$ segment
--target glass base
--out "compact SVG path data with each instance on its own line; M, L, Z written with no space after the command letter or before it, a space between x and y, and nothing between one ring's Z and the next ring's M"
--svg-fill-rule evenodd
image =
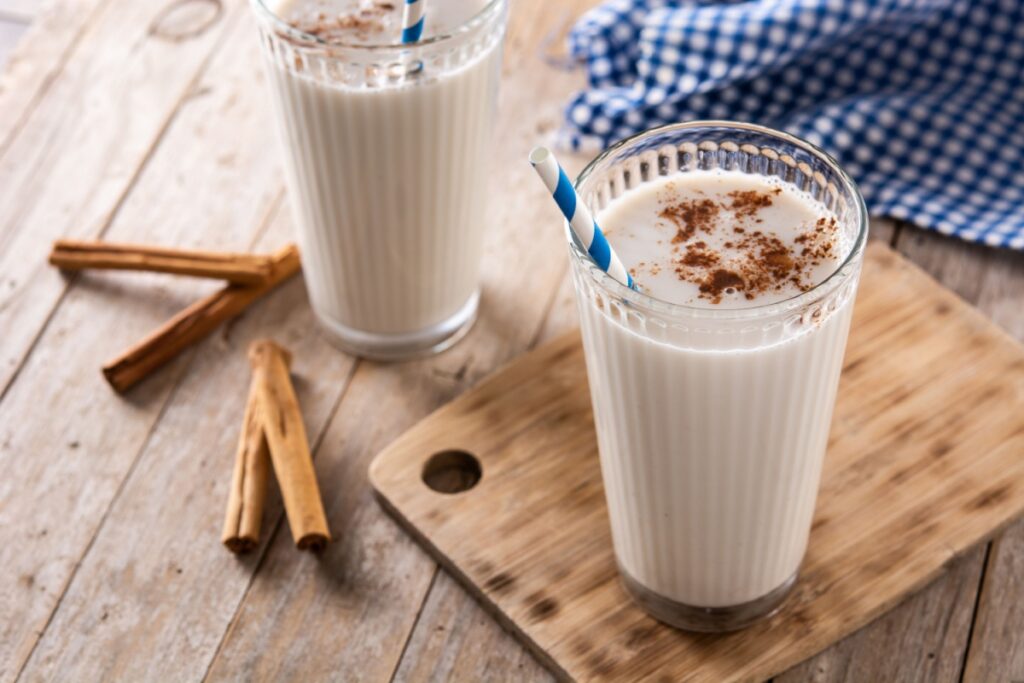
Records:
M351 328L317 314L317 320L333 344L348 353L367 359L383 361L396 361L432 355L448 349L466 335L476 321L479 305L480 294L478 289L457 312L442 322L425 329L408 333L386 334L368 333Z
M789 577L782 585L761 597L745 603L722 607L701 607L684 604L662 596L645 587L619 567L619 572L626 591L635 602L651 616L671 626L689 631L715 633L739 630L771 616L779 610L796 582L797 572Z

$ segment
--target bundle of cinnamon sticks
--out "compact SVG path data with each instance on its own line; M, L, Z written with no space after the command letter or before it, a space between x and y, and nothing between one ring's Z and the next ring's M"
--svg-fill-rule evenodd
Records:
M124 392L175 357L178 353L207 336L223 322L238 315L250 305L297 272L300 267L299 251L293 244L269 255L209 252L138 245L60 240L54 243L49 262L64 271L102 269L148 271L220 279L228 282L224 288L184 309L145 338L104 365L102 369L106 379L117 392Z
M233 552L244 553L258 546L267 483L271 466L277 478L292 535L299 549L320 550L330 541L330 535L310 453L301 413L289 375L291 353L269 340L257 340L250 345L248 355L253 374L236 455L236 461L221 541Z
M270 471L275 472L294 539L300 549L322 550L330 536L298 402L290 377L291 353L269 340L254 341L247 352L253 374L237 451L222 540L233 552L247 552L258 545L262 514ZM225 280L226 285L217 292L190 305L131 348L103 366L103 374L114 389L122 393L172 359L179 352L210 334L219 324L235 316L300 269L299 250L293 244L269 255L182 250L151 246L62 240L55 242L48 261L66 272L93 269L149 271Z

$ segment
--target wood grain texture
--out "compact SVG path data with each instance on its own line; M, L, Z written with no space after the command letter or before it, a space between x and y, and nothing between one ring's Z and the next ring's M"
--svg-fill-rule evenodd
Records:
M255 552L239 558L219 546L219 524L231 477L236 433L223 427L241 420L250 373L246 352L249 341L266 335L269 330L295 353L293 367L307 431L316 443L350 375L352 362L309 331L313 325L301 281L295 280L274 292L232 327L229 335L204 341L138 454L105 519L23 673L23 680L197 680L202 678L266 550L271 534ZM281 502L276 493L268 502L266 527L272 529L281 516ZM278 243L289 231L287 221L278 220L262 245ZM312 557L305 569L315 572L317 561ZM289 547L288 554L310 557Z
M49 0L0 0L0 17L4 17L19 20L23 22L28 23L48 4Z
M87 25L102 5L112 0L52 0L43 7L8 58L0 74L0 156L2 156L16 134L39 105L72 53ZM18 22L17 7L15 12L5 16ZM28 23L27 17L20 17L20 21Z
M905 601L855 633L775 678L773 683L858 683L862 681L891 681L933 683L959 681L983 563L984 551L982 547L951 563L948 569L925 589L908 597Z
M434 375L433 368L422 362L416 375L403 368L361 363L314 456L328 520L334 540L319 557L295 551L287 530L279 530L272 539L268 554L242 603L207 677L211 680L319 680L341 675L348 681L386 680L394 669L407 632L411 627L431 579L433 564L377 506L366 485L366 470L370 456L418 417L447 398L439 391L425 398L422 389L436 382L451 391L452 381Z
M554 680L553 675L548 671L508 633L444 570L439 569L399 668L393 679L397 683L460 681L533 681L539 683Z
M173 40L154 31L163 14L163 3L110 0L88 19L72 49L46 88L46 97L35 106L23 125L13 125L17 133L0 152L0 270L4 275L0 295L0 365L0 394L5 390L68 284L45 264L49 243L59 237L93 238L103 234L185 94L191 91L197 74L246 6L242 0L230 2L230 11L187 40ZM32 32L25 40L48 40ZM157 236L153 242L170 243L165 236Z
M164 409L169 392L191 356L182 357L137 390L127 401L116 397L104 383L98 367L109 354L132 343L195 299L216 289L214 284L181 279L170 287L166 277L144 274L78 275L0 406L0 458L6 475L0 485L0 679L10 678L22 665L67 590L69 582ZM153 155L108 231L113 239L236 249L249 249L281 191L280 171L265 152L266 102L258 89L260 74L254 44L250 53L225 51L198 87L206 95L186 100L165 137L166 144ZM219 426L197 409L192 420L233 438L241 415L224 415ZM143 608L135 611L127 594L124 599L110 598L142 622ZM206 348L223 346L232 328L224 327L220 336L206 342ZM260 246L278 246L289 232L282 228ZM303 302L301 284L289 283L294 290L292 308ZM80 661L84 670L96 665L103 651L91 649L94 659ZM152 513L160 512L166 494L154 493ZM169 529L153 541L174 536L174 519L168 519ZM38 235L40 254L48 248L49 237ZM241 131L250 131L250 144L239 146ZM225 486L229 480L226 475L209 477ZM129 564L132 557L125 551L117 556ZM41 419L42 415L65 416L60 420ZM234 394L244 396L244 382Z
M657 625L628 602L618 585L610 551L578 339L566 337L500 374L403 436L376 460L370 476L387 503L429 540L458 574L469 577L501 615L527 634L544 660L576 678L639 678L658 675L697 680L764 678L803 659L870 620L931 579L958 555L1024 510L1024 462L1014 455L1024 444L1024 417L1016 385L1024 379L1024 351L990 324L885 247L869 248L838 404L817 516L802 580L784 610L773 619L738 634L721 637L695 636ZM484 479L467 495L439 497L415 476L431 453L452 448L475 452L484 464ZM570 495L546 482L578 481ZM960 402L940 413L927 406L949 405L954 397Z
M972 633L963 681L983 683L990 681L1024 681L1024 524L1018 523L991 543Z
M473 596L441 567L410 638L394 680L402 681L487 680L553 681L554 677L522 644L481 606ZM545 343L577 326L578 321L572 284L567 272L557 290L553 304L536 339L537 344ZM563 155L561 161L569 168L576 166L571 156ZM466 673L464 677L456 677L453 672Z
M965 640L961 650L966 652L966 663L962 676L964 681L983 683L989 681L1024 681L1024 520L1011 527L990 545L969 643ZM1018 340L1024 341L1024 254L961 243L913 228L905 228L897 245L901 251L938 279L981 310ZM971 560L980 563L986 556L980 548Z
M394 681L494 680L510 680L546 682L554 680L553 675L462 586L442 566L431 588L395 675ZM567 269L534 344L542 344L578 325L575 298ZM573 155L562 154L559 158L569 172L581 169L584 161Z
M6 19L0 13L0 70L2 70L6 63L8 55L12 52L17 44L19 39L24 33L28 25L21 21L13 19Z
M1024 252L992 248L947 238L909 226L902 229L900 239L897 244L899 251L912 260L937 280L982 312L1016 339L1024 341Z

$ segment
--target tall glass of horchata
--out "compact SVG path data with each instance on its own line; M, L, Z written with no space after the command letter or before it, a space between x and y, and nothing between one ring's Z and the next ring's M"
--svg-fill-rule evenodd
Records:
M430 0L419 34L402 29L403 3L356 0L251 0L258 18L272 102L284 150L285 177L297 225L307 286L317 319L339 345L355 354L382 359L396 359L444 349L458 339L474 322L479 300L479 272L486 218L487 149L494 116L508 0Z
M638 286L636 292L602 270L569 230L569 248L615 553L625 586L634 599L654 616L678 627L701 631L731 630L745 626L776 611L794 584L807 544L867 231L867 211L855 185L833 159L805 141L764 127L730 122L695 122L652 129L607 149L582 172L575 187Z

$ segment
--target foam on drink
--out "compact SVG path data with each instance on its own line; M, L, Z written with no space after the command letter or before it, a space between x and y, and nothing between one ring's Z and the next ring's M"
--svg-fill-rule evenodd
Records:
M812 288L837 269L841 252L835 218L815 199L791 186L738 171L700 171L663 178L631 190L599 214L598 222L642 291L656 298L677 304L739 308L783 301Z
M326 42L334 42L365 45L399 44L402 24L403 0L281 0L272 9L279 16L293 26ZM444 34L471 18L485 6L487 0L437 0L431 1L426 14L423 38Z

